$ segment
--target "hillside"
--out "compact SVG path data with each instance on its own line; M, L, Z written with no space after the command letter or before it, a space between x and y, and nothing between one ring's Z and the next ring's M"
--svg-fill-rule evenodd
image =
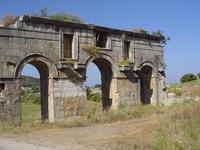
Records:
M195 98L200 97L200 80L196 80L188 82L178 84L174 84L169 87L169 92L175 93L177 97L191 98Z
M29 76L24 76L23 74L22 79L22 86L25 87L39 87L40 85L40 79L38 78L33 77Z

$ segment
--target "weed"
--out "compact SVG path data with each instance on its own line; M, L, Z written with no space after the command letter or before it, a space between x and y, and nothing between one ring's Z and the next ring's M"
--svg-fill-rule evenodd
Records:
M95 46L97 45L91 45L93 44L89 45L86 45L81 47L82 49L90 53L91 55L95 56L99 53L99 49Z

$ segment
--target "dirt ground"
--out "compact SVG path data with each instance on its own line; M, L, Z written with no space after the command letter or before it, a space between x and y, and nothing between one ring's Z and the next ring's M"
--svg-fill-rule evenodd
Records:
M40 131L30 133L16 134L5 133L0 135L0 150L10 150L8 145L14 145L13 142L19 146L24 144L29 146L33 146L33 148L26 148L30 150L35 150L34 146L39 150L54 150L52 149L61 150L74 150L78 149L85 150L91 150L95 149L102 150L109 149L107 150L118 149L150 149L150 145L152 137L155 132L158 128L159 124L158 118L158 116L153 116L147 119L144 118L126 121L120 121L113 123L101 124L83 127L67 128L55 128L47 129ZM4 146L5 147L1 148L1 142L4 142ZM6 148L6 141L8 146ZM23 150L22 147L18 149Z

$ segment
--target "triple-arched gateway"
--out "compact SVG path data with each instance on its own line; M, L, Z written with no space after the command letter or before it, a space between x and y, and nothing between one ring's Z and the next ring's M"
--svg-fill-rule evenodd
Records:
M100 70L102 82L102 99L103 109L116 109L122 106L130 106L141 103L146 104L156 104L161 103L165 98L165 80L163 52L163 47L161 46L159 37L133 32L103 27L87 24L81 24L57 21L41 18L27 16L23 16L18 19L14 25L8 28L0 27L0 123L9 122L16 125L20 124L21 118L21 71L24 65L30 64L36 67L40 73L41 89L41 106L42 118L46 119L50 122L54 122L65 119L71 116L83 115L86 99L86 91L85 84L87 64L92 61Z

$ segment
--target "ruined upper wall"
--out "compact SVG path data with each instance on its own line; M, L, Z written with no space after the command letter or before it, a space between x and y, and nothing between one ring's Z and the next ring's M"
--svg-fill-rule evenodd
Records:
M14 28L8 28L0 27L0 68L4 68L0 72L0 78L13 77L15 72L16 66L26 57L33 54L39 54L47 58L58 67L59 62L66 63L66 65L69 61L69 58L64 58L64 35L73 35L72 44L72 52L70 60L73 60L75 69L80 69L77 67L84 67L91 55L91 54L81 48L88 44L96 45L97 41L96 36L98 31L106 34L107 37L105 46L99 48L99 57L107 57L112 64L112 69L114 73L114 76L125 76L120 71L118 66L120 61L124 60L124 41L129 41L129 47L128 58L133 66L134 70L140 69L141 64L146 61L150 62L156 66L154 67L158 70L164 67L163 48L160 44L160 40L158 36L146 35L129 31L115 29L104 27L88 24L82 24L59 21L43 18L34 17L28 16L22 16L15 24Z

